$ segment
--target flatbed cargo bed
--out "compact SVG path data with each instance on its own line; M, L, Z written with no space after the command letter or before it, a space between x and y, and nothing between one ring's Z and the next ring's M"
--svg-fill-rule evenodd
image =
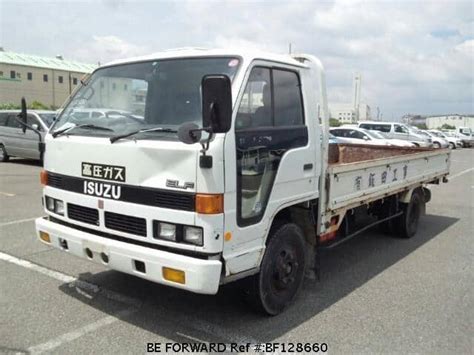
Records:
M450 157L451 151L447 149L408 148L394 147L382 147L363 145L338 145L337 153L333 153L336 148L331 148L327 176L328 181L327 210L333 212L343 209L353 208L394 194L414 186L438 181L449 173Z

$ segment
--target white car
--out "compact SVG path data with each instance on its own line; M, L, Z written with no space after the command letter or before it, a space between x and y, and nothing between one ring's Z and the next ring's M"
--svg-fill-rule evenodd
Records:
M391 146L406 147L416 147L416 144L413 143L409 141L398 139L393 139L389 138L389 136L382 132L376 131L367 131L369 132L377 137L384 139L386 139Z
M456 137L455 134L451 135L452 134L448 132L448 133L435 130L429 130L429 132L439 137L447 140L450 148L453 149L462 148L463 144L462 140Z
M339 127L330 129L330 133L337 137L339 141L343 143L356 144L364 144L384 146L397 146L414 147L414 144L407 141L400 140L394 139L388 139L379 132L366 130L360 128L354 127L349 127L343 126Z
M397 122L386 122L366 121L362 121L364 122L359 122L358 127L366 130L382 132L388 138L393 139L404 140L412 143L418 147L432 147L431 138L419 134L415 132L407 126L401 123Z
M420 134L429 136L432 140L434 148L447 148L449 147L449 143L445 138L441 137L440 137L429 131L423 130L418 130L417 132Z

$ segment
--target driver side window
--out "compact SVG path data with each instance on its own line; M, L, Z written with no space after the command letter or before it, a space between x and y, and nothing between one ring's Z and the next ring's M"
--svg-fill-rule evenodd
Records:
M250 127L272 126L272 103L271 86L270 69L261 67L257 67L252 70L241 101L237 115L236 126L237 129L244 129Z

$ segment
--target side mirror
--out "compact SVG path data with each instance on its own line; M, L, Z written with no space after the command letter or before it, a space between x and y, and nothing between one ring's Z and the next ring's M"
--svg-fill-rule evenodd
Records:
M231 83L229 77L225 75L207 75L203 77L201 84L202 94L202 107L203 127L211 133L225 133L229 131L231 126L232 106Z
M27 124L27 108L26 101L24 97L22 97L21 102L21 112L19 116L20 120L22 124L22 130L24 134L26 132Z
M39 128L38 124L32 124L31 127L35 130L39 130Z
M369 137L367 136L363 136L363 139L366 141L370 140L369 139Z

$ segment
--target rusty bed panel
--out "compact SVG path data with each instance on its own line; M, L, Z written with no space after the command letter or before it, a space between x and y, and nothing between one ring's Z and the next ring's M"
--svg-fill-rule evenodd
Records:
M431 151L434 149L427 148L380 146L357 144L330 144L328 162L330 164L344 164L378 159L410 154L414 154L426 151Z

